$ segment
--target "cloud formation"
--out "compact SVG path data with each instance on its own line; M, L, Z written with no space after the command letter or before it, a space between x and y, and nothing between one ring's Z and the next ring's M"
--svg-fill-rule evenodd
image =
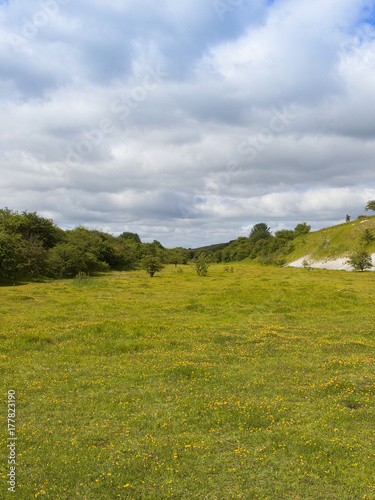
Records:
M144 241L157 239L167 246L194 246L234 239L262 220L274 228L293 227L304 219L317 228L361 214L366 201L375 198L374 158L375 154L375 37L373 0L341 0L306 2L294 0L162 0L156 3L149 0L113 0L109 5L100 0L43 0L36 5L25 0L0 1L0 105L3 118L0 125L0 185L1 205L14 209L36 211L66 228L81 224L115 233L128 230L137 232Z

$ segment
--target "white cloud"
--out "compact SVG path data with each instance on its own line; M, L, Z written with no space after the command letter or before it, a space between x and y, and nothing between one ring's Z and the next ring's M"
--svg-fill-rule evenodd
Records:
M49 214L61 225L83 224L116 233L131 229L150 241L156 238L164 244L193 246L233 239L258 221L273 223L273 228L290 227L306 219L316 228L325 221L341 221L346 214L360 215L367 200L375 197L373 162L375 150L375 29L366 22L375 1L355 0L318 1L311 3L289 0L246 2L228 11L221 19L210 0L151 3L147 0L106 4L99 0L61 3L58 13L37 29L22 51L15 51L7 34L25 35L25 17L32 22L41 7L19 0L0 6L0 80L2 120L0 124L0 193L3 206Z

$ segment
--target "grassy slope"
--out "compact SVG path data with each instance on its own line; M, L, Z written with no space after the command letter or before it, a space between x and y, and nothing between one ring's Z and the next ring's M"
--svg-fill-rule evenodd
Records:
M235 263L233 273L224 273L222 265L211 267L207 278L198 278L188 266L179 274L170 266L152 280L143 272L116 274L82 283L67 281L1 288L0 365L3 401L9 389L17 391L18 460L17 467L18 492L15 498L82 499L224 499L235 498L337 500L375 499L374 466L375 451L374 430L375 291L372 273L353 273L269 268ZM2 496L5 491L6 460L5 401L0 415Z
M375 236L375 216L370 216L363 219L359 219L350 222L327 228L297 237L293 243L295 248L293 252L287 256L288 263L307 255L311 255L311 259L315 260L328 259L333 259L347 256L358 248L364 248L367 252L371 253L375 252L375 241L365 246L361 241L361 237L365 229L371 229Z

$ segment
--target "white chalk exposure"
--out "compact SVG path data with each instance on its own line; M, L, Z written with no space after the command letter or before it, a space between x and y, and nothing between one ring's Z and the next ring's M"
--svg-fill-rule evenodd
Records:
M310 255L306 255L291 263L287 264L287 266L292 267L304 267L304 262L307 262L311 268L325 269L334 270L342 270L351 271L354 269L347 263L348 257L343 257L335 259L317 260L310 259ZM369 271L375 271L375 252L371 255L373 267Z

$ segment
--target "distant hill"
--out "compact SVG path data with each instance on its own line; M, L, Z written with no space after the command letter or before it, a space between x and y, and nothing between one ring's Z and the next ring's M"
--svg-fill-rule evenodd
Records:
M355 220L309 233L309 226L305 223L298 224L294 230L284 230L278 231L273 235L269 235L255 241L248 237L240 237L233 241L226 243L211 245L189 250L191 259L203 252L211 255L214 262L223 262L253 260L263 264L271 264L280 266L291 265L301 266L304 260L308 261L311 267L325 267L333 269L351 269L347 262L349 256L358 250L364 250L368 253L373 254L373 261L375 267L375 216L360 216ZM374 241L364 241L363 236L367 229L374 238ZM326 266L325 261L331 261Z
M210 253L211 252L215 252L221 250L222 250L235 241L236 240L232 240L232 241L225 243L215 244L207 246L199 247L200 248L191 249L191 251L195 253L193 254L198 254L202 252Z

